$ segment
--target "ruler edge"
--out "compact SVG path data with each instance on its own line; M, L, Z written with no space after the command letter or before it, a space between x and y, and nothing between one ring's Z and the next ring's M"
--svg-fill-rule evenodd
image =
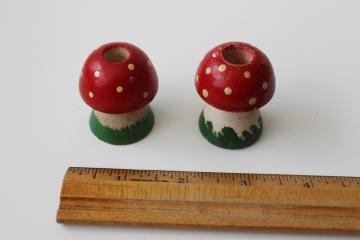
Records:
M331 177L340 178L344 178L348 179L352 178L359 179L360 181L360 177L356 176L334 175L317 175L295 174L289 174L283 173L279 174L267 173L263 173L237 172L214 172L203 171L181 170L172 170L150 169L138 169L116 168L109 168L81 167L68 167L65 172L64 179L65 181L65 178L72 169L80 169L101 170L110 170L131 171L161 171L165 172L186 173L196 173L217 174L229 174L242 175L240 174L247 175L257 175L272 176L276 176L280 177L284 176L305 177L315 178L316 177L325 177L333 178Z

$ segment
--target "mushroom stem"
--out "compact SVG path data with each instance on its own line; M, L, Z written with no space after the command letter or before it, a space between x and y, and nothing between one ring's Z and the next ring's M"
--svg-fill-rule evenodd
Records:
M257 108L248 112L229 112L218 109L208 104L206 104L201 114L199 121L200 130L204 136L211 142L216 145L224 148L235 149L243 148L252 145L260 137L262 129L262 122L260 112Z
M102 125L110 128L114 130L119 130L128 126L134 125L137 122L144 118L147 113L148 113L150 109L149 106L145 106L145 107L135 111L127 113L119 114L109 114L94 110L94 114L97 119Z
M93 133L100 139L106 142L113 144L128 144L133 143L140 140L149 134L154 124L154 116L152 111L149 105L148 105L140 109L132 112L120 114L109 114L94 110L91 115L90 120L90 126Z

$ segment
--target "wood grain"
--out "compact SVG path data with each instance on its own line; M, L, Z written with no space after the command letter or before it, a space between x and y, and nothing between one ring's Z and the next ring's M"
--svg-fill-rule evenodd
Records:
M121 224L130 225L137 225L189 227L226 228L250 228L288 230L360 232L360 178L352 177L308 176L223 173L189 172L138 170L109 169L69 168L64 178L57 217L59 223Z

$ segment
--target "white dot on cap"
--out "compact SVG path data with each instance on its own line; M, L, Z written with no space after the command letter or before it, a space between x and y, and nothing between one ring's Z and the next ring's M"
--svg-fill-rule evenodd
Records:
M128 69L131 71L135 69L135 65L131 63L129 64L128 65Z
M202 92L202 94L205 98L208 97L208 91L205 89L203 89Z
M216 53L214 53L216 52L212 53L212 57L215 58L216 57Z
M199 77L200 76L196 75L195 81L198 82L199 78Z
M244 75L245 78L250 78L251 77L251 73L249 71L245 71L243 75Z
M268 83L267 82L263 82L262 87L263 90L266 90L268 87Z
M99 77L100 75L100 71L95 71L94 74L95 77Z
M148 92L144 92L143 94L143 98L147 98L148 96Z
M225 89L224 87L224 93L227 95L231 95L232 93L232 89L230 87L226 87Z
M222 64L218 66L218 70L221 72L224 72L226 69L226 65L224 64Z
M205 72L207 75L210 74L211 70L210 66L209 68L208 66L205 71Z
M116 91L119 93L123 92L123 87L121 86L117 86Z
M254 97L250 98L249 103L251 105L255 105L257 100L255 99L257 98Z
M90 91L88 94L90 98L93 98L94 96L93 92Z

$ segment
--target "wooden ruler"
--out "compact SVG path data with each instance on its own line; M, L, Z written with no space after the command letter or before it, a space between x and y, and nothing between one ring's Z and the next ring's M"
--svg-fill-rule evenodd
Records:
M360 177L310 176L259 174L225 173L142 170L79 168L68 168L63 183L57 217L59 223L121 224L132 225L148 225L186 227L231 228L251 228L289 230L334 231L345 231L360 232Z

